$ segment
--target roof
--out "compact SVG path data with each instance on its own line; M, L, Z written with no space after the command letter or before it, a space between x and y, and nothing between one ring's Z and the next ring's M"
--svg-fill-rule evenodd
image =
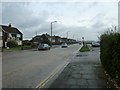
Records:
M4 26L5 25L0 25L5 32L15 34L22 34L18 29L14 27Z
M61 39L61 37L59 36L53 36L54 38Z
M52 37L48 34L44 34L41 36L47 36L45 37L50 38Z

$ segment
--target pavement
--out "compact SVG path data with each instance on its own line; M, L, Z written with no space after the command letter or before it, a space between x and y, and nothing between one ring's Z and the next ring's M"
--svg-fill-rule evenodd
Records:
M55 81L53 82L49 88L49 89L54 88L103 88L101 89L106 88L115 88L114 83L113 84L109 78L108 80L108 77L105 72L102 65L101 66L100 57L100 49L98 48L92 48L91 46L92 50L88 52L79 52L78 50L78 53L76 55L71 61L65 68Z

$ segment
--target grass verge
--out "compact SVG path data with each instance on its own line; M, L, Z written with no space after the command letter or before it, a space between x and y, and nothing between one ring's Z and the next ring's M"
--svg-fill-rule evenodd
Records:
M83 52L91 51L90 50L90 48L86 45L85 45L78 51Z
M31 49L33 47L29 46L25 45L26 46L20 46L7 49L8 48L2 48L5 50L22 50L27 49Z

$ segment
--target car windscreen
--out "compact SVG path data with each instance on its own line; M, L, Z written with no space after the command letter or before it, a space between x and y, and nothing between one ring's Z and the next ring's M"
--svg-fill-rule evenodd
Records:
M41 47L42 47L45 45L43 44L38 45Z

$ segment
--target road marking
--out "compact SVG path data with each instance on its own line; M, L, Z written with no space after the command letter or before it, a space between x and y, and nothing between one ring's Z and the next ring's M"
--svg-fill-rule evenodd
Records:
M66 62L66 64L62 63L65 65L60 65L49 75L39 84L32 90L39 90L47 84L53 76L55 76L61 69L61 68L66 66L69 62L64 61Z
M63 65L60 65L49 75L39 84L32 90L39 90L47 84L53 76L55 76L62 68L63 66L65 68L69 63L71 60L72 59L67 59L69 60L63 61L65 62L61 64ZM74 52L74 54L77 53L78 50ZM81 45L80 49L82 47Z

